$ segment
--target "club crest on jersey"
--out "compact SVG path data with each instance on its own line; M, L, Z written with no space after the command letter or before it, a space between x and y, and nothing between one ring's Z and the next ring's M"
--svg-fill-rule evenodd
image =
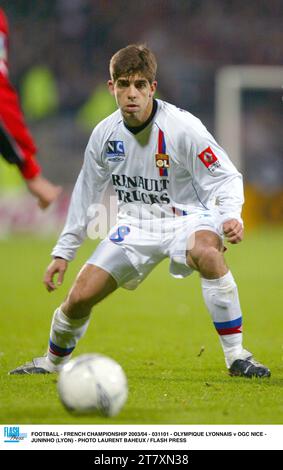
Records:
M166 154L166 143L164 133L161 129L159 129L158 134L158 152L155 156L155 160L156 166L159 170L159 175L162 176L168 176L168 170L170 166L169 159L169 155Z
M204 151L199 154L198 157L206 167L209 171L213 173L216 169L216 168L220 167L220 162L219 162L217 157L210 147L207 147Z
M155 156L156 167L160 170L159 171L160 176L168 176L168 168L170 167L169 156L170 155L159 153L158 152Z
M122 160L125 156L124 144L123 141L108 141L107 144L106 154L109 160L112 161L118 161Z

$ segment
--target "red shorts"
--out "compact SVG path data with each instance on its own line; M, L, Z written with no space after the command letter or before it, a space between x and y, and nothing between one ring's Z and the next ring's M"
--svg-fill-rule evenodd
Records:
M40 173L41 169L35 158L36 150L37 150L31 135L25 124L24 118L16 92L7 79L0 75L0 152L7 161L17 164L24 178L29 179L33 178Z

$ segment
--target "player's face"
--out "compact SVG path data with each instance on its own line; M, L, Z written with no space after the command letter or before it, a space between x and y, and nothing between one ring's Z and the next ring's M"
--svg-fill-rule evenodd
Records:
M117 104L121 111L124 119L129 126L138 126L144 123L149 117L151 113L153 104L153 97L158 83L155 81L151 83L144 77L140 75L135 75L128 77L120 77L115 81L109 80L108 85L110 92L115 97Z

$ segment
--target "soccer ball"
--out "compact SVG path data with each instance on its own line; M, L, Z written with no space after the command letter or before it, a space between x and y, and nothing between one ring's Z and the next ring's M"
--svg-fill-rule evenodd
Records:
M127 400L128 391L127 380L126 376L121 366L111 358L98 354L85 354L69 361L62 369L59 376L58 385L58 390L61 401L68 411L74 412L76 414L93 414L105 416L116 416Z

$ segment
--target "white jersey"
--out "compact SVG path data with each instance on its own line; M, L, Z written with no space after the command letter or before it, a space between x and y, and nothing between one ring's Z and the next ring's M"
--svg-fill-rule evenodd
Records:
M165 217L173 214L184 215L217 207L222 222L234 218L241 220L241 210L244 199L242 177L223 150L204 126L195 116L164 101L157 100L157 110L151 122L137 134L133 134L125 125L119 109L96 126L87 145L83 166L74 189L65 226L52 254L64 258L69 261L74 258L77 249L86 237L89 220L87 208L100 201L107 184L111 183L118 197L118 220L126 218L130 206L132 221L136 217L139 222L143 219Z

